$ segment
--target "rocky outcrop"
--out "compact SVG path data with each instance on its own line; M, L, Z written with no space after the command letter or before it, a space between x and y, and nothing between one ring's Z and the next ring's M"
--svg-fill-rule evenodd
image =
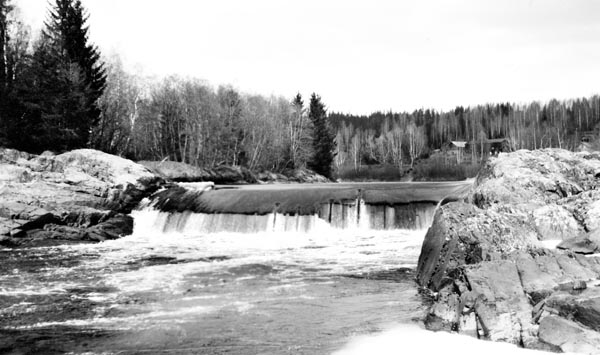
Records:
M430 329L454 331L496 341L505 341L529 348L596 354L600 352L600 290L596 285L600 275L600 258L590 254L600 251L596 216L600 185L600 156L596 153L576 153L555 149L535 151L520 151L501 155L486 164L465 201L449 203L439 208L425 238L418 264L417 277L419 284L429 291L433 300L425 325ZM559 244L558 249L544 247L550 244Z
M255 175L249 170L243 167L221 166L211 169L202 168L179 162L167 161L139 161L138 163L146 167L156 174L166 179L178 182L194 182L211 181L217 184L240 184L255 183L258 181Z
M117 238L131 233L133 224L132 218L126 215L144 197L155 191L163 181L144 167L128 160L90 149L76 150L58 155L47 153L38 156L9 149L0 149L0 244L7 246L34 246L87 241L91 242Z
M140 161L139 163L165 179L177 182L195 182L210 181L216 184L244 184L267 183L317 183L330 182L330 180L308 169L297 169L285 171L284 174L265 171L256 174L246 168L237 166L218 166L211 169L198 167L183 163L170 161Z

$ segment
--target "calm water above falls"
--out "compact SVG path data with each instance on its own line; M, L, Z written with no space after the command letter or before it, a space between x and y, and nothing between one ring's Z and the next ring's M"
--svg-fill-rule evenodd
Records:
M425 306L411 279L425 231L315 231L311 233L205 234L160 233L160 219L155 211L136 212L136 230L133 236L98 244L0 252L0 352L18 353L163 353L234 354L329 353L341 348L355 336L378 332L393 324L409 324L422 317Z

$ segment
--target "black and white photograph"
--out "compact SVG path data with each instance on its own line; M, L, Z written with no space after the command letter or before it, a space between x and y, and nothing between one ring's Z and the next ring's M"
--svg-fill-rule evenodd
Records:
M600 0L0 0L0 355L222 355L389 355L600 354Z

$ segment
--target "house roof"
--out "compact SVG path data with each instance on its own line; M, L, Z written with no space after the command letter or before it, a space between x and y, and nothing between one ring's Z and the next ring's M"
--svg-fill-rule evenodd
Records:
M468 144L479 144L483 142L483 143L490 144L497 143L508 142L508 139L506 138L497 138L495 139L486 139L482 141L480 140L473 141L469 141Z
M507 138L498 138L496 139L488 139L487 142L490 143L500 143L505 141L509 141L508 140Z

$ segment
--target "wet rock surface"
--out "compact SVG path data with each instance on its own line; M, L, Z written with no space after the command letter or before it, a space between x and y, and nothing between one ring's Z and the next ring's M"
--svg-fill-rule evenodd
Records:
M38 156L9 149L0 149L0 245L12 247L21 246L44 246L80 242L94 242L117 238L132 233L133 221L127 214L138 204L141 199L156 190L163 181L144 167L128 160L90 149L77 150L58 155L47 153Z
M423 244L416 279L434 298L425 322L428 329L454 331L490 340L510 342L527 348L595 354L600 352L600 290L597 281L600 276L600 258L594 255L598 250L596 207L600 182L600 156L596 153L576 153L555 149L535 151L520 151L501 155L487 163L465 201L449 203L438 210ZM547 242L558 244L557 249L546 249Z

